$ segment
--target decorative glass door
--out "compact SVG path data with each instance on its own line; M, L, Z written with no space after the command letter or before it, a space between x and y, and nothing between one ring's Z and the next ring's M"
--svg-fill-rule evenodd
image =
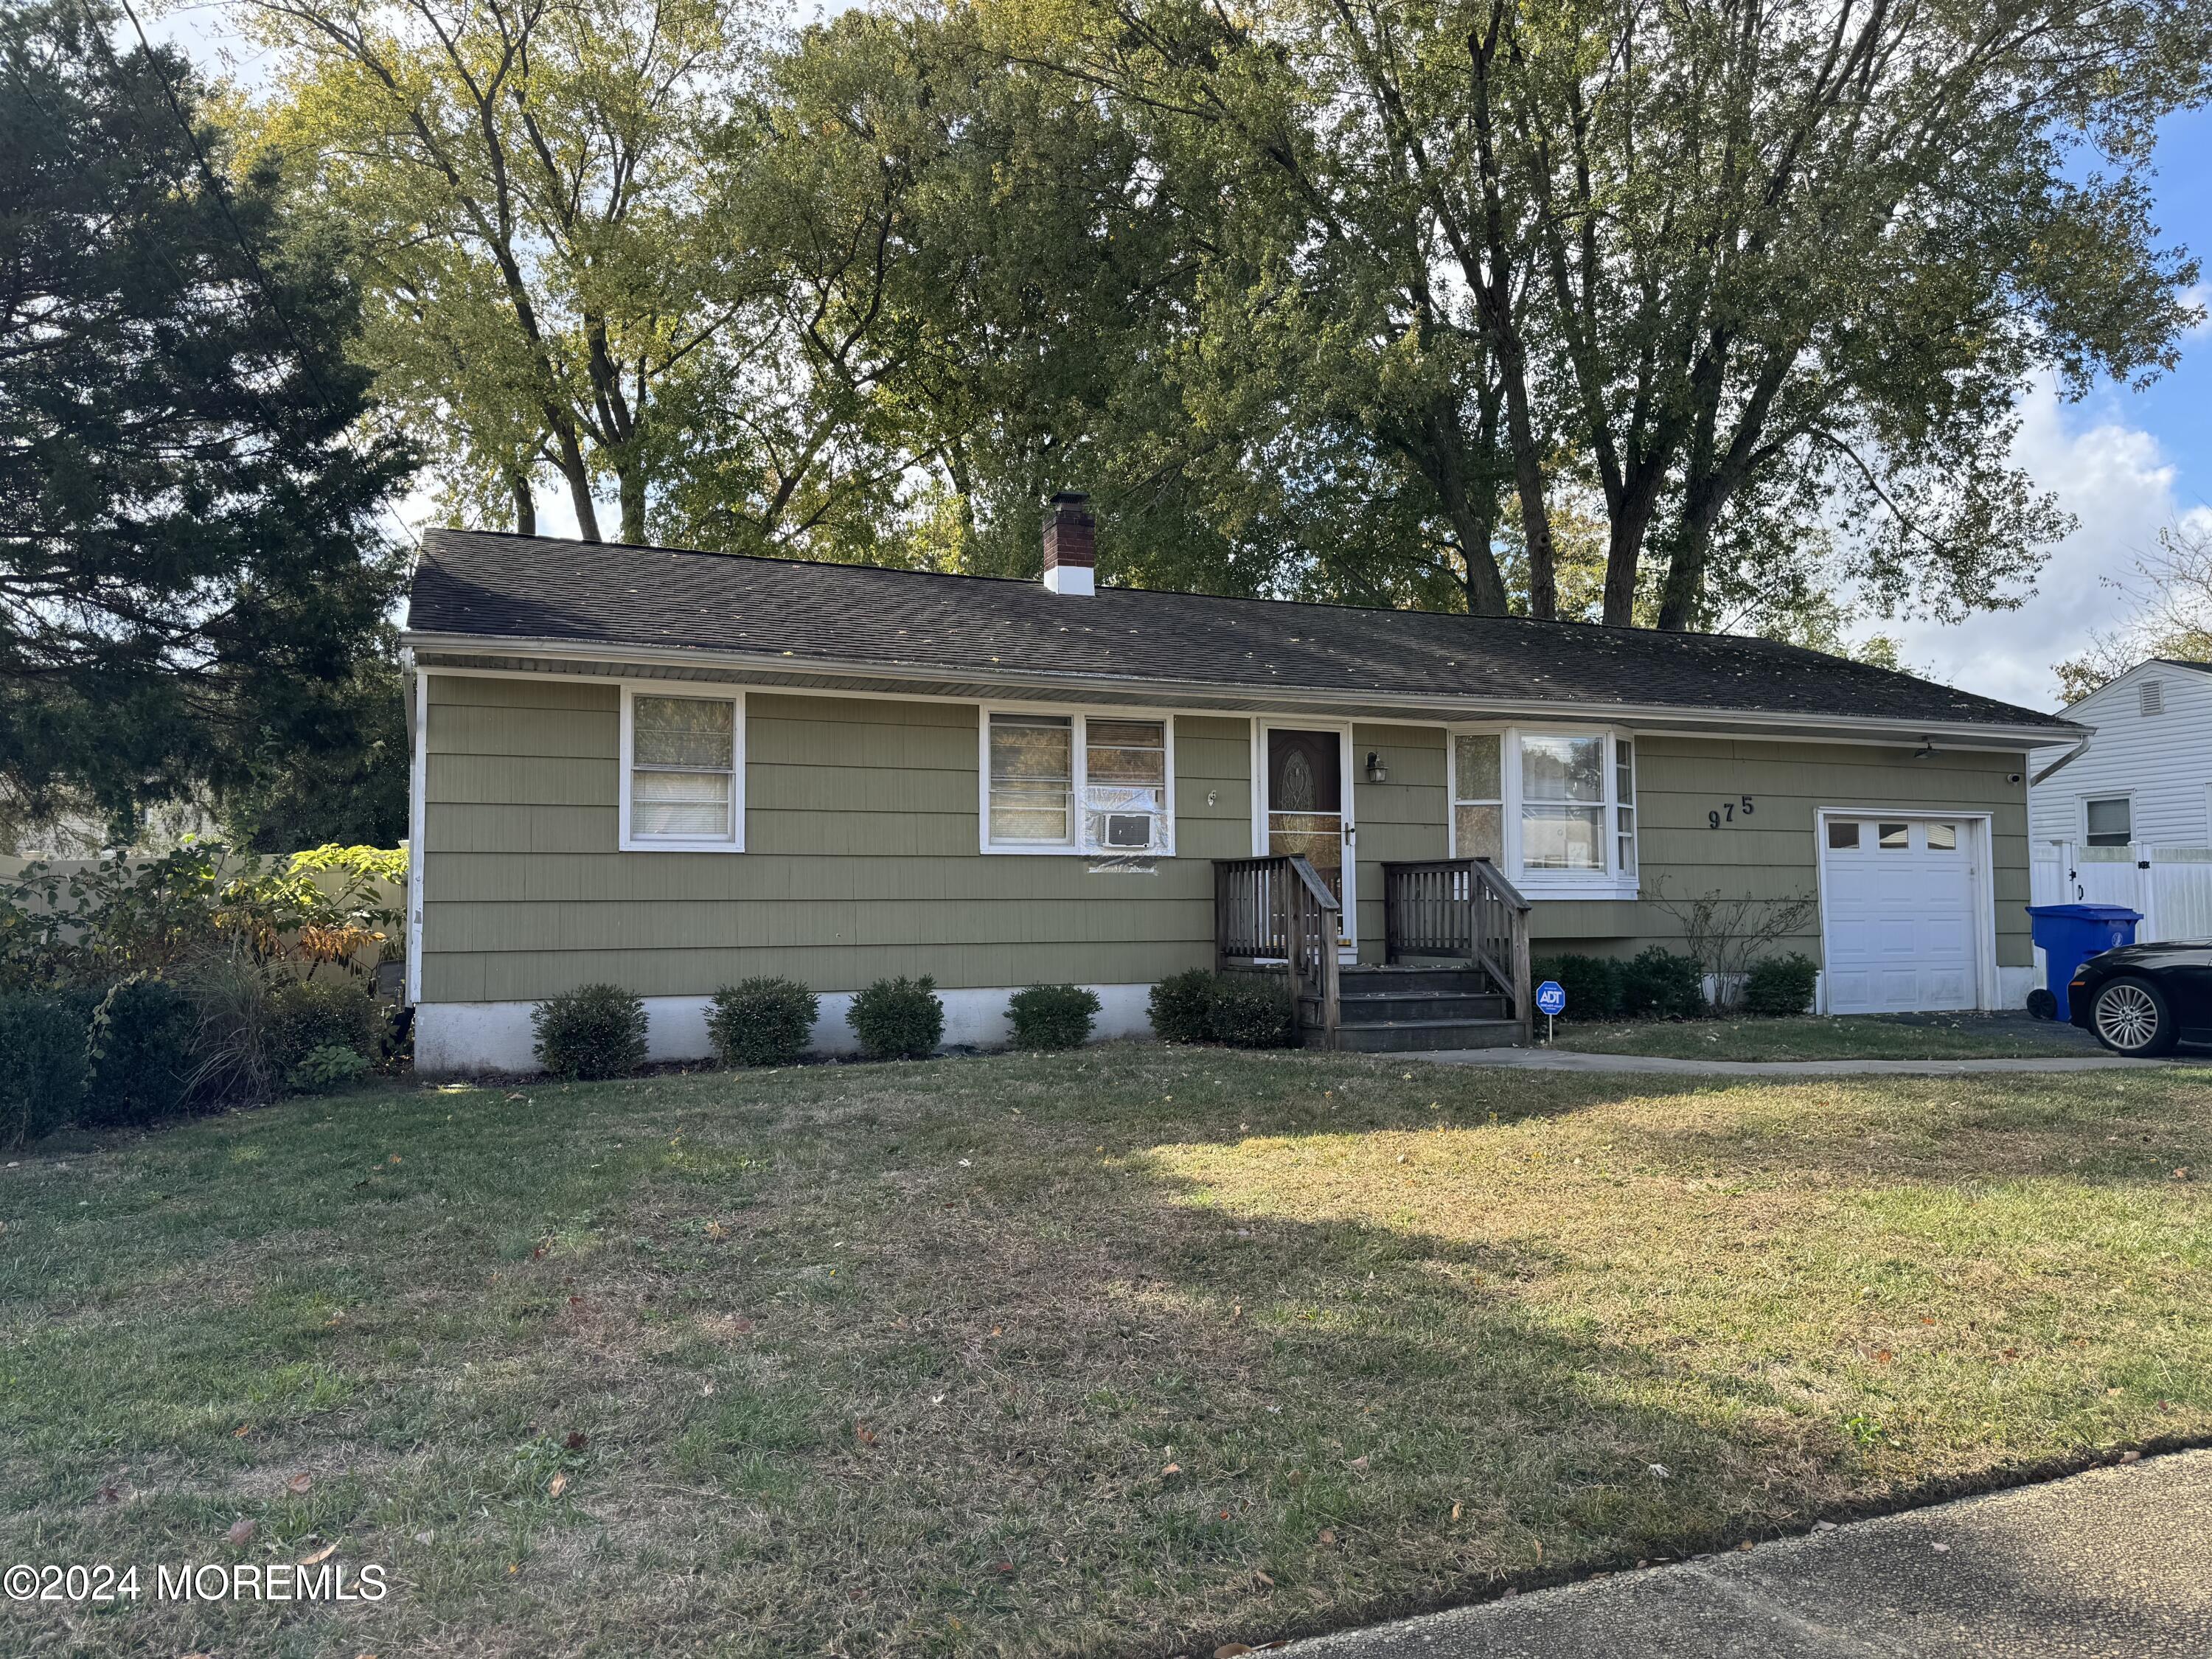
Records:
M1336 731L1267 728L1267 851L1271 855L1304 854L1339 902L1340 936L1348 943L1354 918L1346 883L1346 805L1342 734Z

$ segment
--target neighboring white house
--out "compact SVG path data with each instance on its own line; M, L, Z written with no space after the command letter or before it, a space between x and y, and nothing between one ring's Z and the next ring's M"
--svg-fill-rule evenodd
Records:
M2124 905L2141 912L2140 939L2212 939L2212 664L2154 659L2130 671L2064 711L2091 733L2079 748L2042 750L2031 757L2029 805L2033 902L2087 902Z
M2031 757L2030 840L2039 847L2059 842L2082 848L2212 847L2212 664L2153 659L2131 670L2065 709L2067 717L2093 731L2081 748L2039 750Z

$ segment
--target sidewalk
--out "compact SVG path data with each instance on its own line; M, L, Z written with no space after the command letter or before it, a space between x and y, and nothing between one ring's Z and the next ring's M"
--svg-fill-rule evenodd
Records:
M1945 1075L1983 1073L2068 1073L2208 1064L2207 1060L2188 1054L2148 1060L2108 1054L1977 1060L1836 1060L1792 1061L1752 1061L1678 1059L1535 1048L1503 1048L1393 1054L1390 1060L1420 1060L1454 1065L1592 1073L1653 1073L1692 1075L1762 1076L1875 1074Z
M1389 1626L1291 1644L1300 1659L2149 1659L2212 1654L2212 1451L2196 1450L1846 1526L1727 1554L1626 1573Z

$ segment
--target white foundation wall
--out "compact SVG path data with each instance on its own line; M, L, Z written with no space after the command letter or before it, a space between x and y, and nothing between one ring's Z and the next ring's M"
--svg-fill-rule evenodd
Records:
M426 1003L417 1006L415 1024L416 1070L425 1076L530 1073L539 1069L533 1054L532 1002ZM708 997L644 998L648 1023L647 1058L652 1062L699 1060L713 1055L706 1026ZM937 994L946 1015L943 1047L994 1048L1011 1041L1006 1002L1019 987L940 990ZM1151 984L1090 985L1103 1006L1093 1024L1092 1040L1152 1037L1147 1007ZM809 1050L824 1055L855 1054L860 1046L845 1018L854 993L823 993Z

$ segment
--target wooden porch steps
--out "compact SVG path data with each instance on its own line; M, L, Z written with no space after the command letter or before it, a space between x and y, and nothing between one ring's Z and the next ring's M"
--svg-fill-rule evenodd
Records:
M1523 1036L1520 1021L1509 1017L1510 999L1481 968L1395 963L1389 966L1346 966L1340 969L1340 1021L1335 1047L1349 1052L1384 1053L1510 1046ZM1305 1046L1326 1046L1317 1008L1310 1006L1302 1011L1301 1030Z

